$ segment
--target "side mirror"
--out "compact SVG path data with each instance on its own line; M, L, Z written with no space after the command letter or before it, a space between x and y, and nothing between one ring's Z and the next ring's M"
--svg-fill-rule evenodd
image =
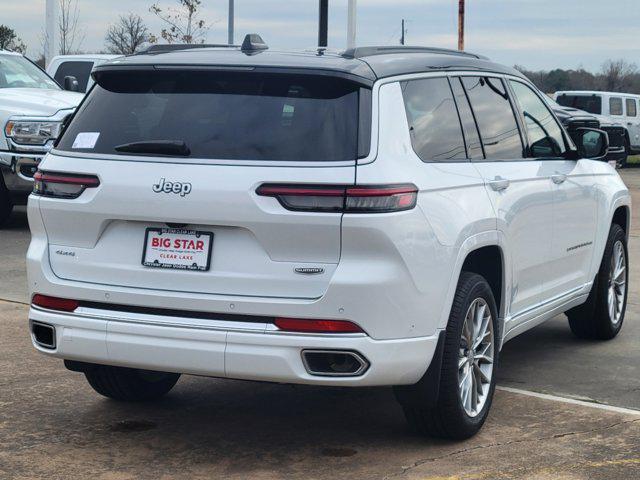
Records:
M604 161L609 149L609 141L608 134L604 131L596 129L586 128L577 128L572 135L578 149L579 158L585 158Z
M75 76L65 76L64 79L64 84L63 86L65 91L78 92L79 90L79 85L78 81Z

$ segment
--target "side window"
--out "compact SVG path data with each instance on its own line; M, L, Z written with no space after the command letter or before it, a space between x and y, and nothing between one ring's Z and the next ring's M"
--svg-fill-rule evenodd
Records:
M524 118L529 144L529 148L528 157L539 158L549 158L562 156L566 151L565 140L561 129L548 107L538 95L528 86L520 82L514 81L509 81L512 87L517 101Z
M460 120L463 128L467 145L467 152L468 156L471 160L484 159L483 151L477 126L465 92L462 86L460 78L451 78L451 86L460 116Z
M67 61L62 63L61 63L56 72L54 78L60 85L64 85L64 78L67 76L73 76L77 79L79 86L79 90L84 93L86 90L90 74L93 67L93 61Z
M609 105L610 115L619 116L623 115L623 105L622 98L618 97L611 97L609 100Z
M413 148L418 156L425 162L434 161L453 161L466 160L466 151L459 118L451 89L447 78L430 78L404 82L401 84Z
M466 92L476 119L487 159L494 160L523 158L523 147L518 126L505 86L500 79L488 77L461 77Z
M636 117L637 115L637 103L635 99L626 99L626 108L627 116L630 117Z

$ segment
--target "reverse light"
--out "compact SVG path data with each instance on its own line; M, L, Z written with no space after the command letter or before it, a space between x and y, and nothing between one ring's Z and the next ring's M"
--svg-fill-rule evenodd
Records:
M277 317L274 322L277 327L285 331L305 333L365 333L360 327L353 322L341 320L325 320L303 319Z
M4 132L6 137L11 139L16 143L26 145L43 145L50 140L55 140L59 136L63 122L61 121L33 121L9 120L5 126Z
M413 184L372 185L352 186L342 185L262 184L256 191L257 195L275 197L285 209L296 211L327 212L362 213L384 213L408 210L415 207L417 199L418 188Z
M67 173L54 173L38 171L34 174L34 183L33 194L35 195L58 198L71 199L77 198L83 193L85 189L98 187L100 184L98 177L91 175L87 175Z
M79 306L79 302L75 300L61 298L55 297L39 294L34 294L32 298L32 304L36 306L52 310L62 311L67 312L71 312L75 310Z

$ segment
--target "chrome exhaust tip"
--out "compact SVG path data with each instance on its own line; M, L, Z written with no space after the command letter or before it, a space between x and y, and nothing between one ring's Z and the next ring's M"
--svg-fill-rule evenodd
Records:
M363 375L370 365L367 359L359 353L352 351L330 350L302 350L302 360L306 370L310 375L317 376L344 377L354 377Z
M43 348L52 350L56 348L56 335L55 328L51 325L31 320L30 323L30 327L33 339L35 343L39 346Z

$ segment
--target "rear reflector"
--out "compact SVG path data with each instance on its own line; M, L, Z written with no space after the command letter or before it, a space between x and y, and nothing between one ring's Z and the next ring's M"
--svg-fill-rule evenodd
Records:
M336 320L320 320L306 319L284 318L277 317L274 322L276 326L282 330L294 332L319 333L365 333L358 325L348 321Z
M90 175L86 175L66 173L53 173L37 171L34 176L34 185L33 194L43 196L58 198L73 199L78 197L83 193L85 189L98 187L100 184L98 177Z
M351 186L345 185L311 185L279 184L262 184L256 191L257 195L275 197L285 209L296 211L327 212L362 213L383 213L407 210L414 208L416 204L418 189L414 184L376 185Z
M75 310L79 306L79 302L75 300L66 299L38 294L35 294L32 299L32 304L36 306L52 310L71 312Z

